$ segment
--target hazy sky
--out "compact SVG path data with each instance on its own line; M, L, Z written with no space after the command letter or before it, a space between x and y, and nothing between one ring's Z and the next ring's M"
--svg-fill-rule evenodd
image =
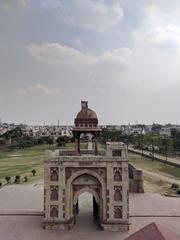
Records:
M97 112L100 124L147 123L157 122L164 123L180 123L180 0L0 0L0 117L7 122L20 122L33 124L38 123L56 123L60 117L60 124L72 124L75 116L79 110L81 99L89 101L89 107Z

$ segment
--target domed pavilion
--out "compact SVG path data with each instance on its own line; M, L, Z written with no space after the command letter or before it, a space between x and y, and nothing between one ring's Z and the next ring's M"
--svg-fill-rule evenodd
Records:
M80 155L80 136L83 132L83 134L87 134L89 133L93 135L94 142L95 148L95 155L99 154L98 153L98 145L97 140L101 131L101 130L98 126L98 119L96 113L92 110L88 108L88 102L86 101L81 101L81 110L77 115L74 122L75 124L75 126L72 131L75 138L75 149L76 155Z

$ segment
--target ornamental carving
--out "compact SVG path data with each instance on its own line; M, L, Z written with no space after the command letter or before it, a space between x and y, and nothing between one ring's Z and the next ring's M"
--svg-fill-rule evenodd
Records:
M50 177L51 181L58 181L59 178L58 173L58 167L51 167L50 170Z
M117 219L121 219L122 217L122 206L115 206L114 209L114 218Z
M121 167L119 168L114 168L114 181L121 182L122 182L122 168Z
M51 205L50 208L50 217L55 218L59 217L58 216L58 205Z
M95 172L99 174L104 180L105 182L106 180L106 169L104 168L96 168L92 167L91 169L91 167L87 168L89 167L84 168L80 167L75 168L67 167L65 170L66 177L66 181L75 173L81 170L90 170Z
M50 192L51 190L50 196L50 200L53 201L58 201L58 186L50 186Z
M114 201L122 201L122 186L115 186L114 189Z

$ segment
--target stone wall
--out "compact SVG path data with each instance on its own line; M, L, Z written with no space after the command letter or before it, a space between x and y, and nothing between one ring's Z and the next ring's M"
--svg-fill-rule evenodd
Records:
M143 180L143 172L140 170L136 169L133 165L129 163L128 165L129 171L129 191L133 193L144 193Z

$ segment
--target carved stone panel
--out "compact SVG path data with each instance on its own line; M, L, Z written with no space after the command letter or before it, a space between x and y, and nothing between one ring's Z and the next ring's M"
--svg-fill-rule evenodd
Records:
M114 168L114 181L121 182L122 182L122 168L120 167L118 168Z
M114 201L122 201L122 186L115 186L114 189Z
M50 194L50 200L53 201L58 201L58 186L51 185L50 188L51 193Z
M50 177L51 181L58 181L59 178L58 173L58 167L51 167L50 170Z
M121 219L122 217L122 206L115 206L114 209L114 218L117 219Z
M58 205L51 205L50 208L50 217L54 218L58 218Z

